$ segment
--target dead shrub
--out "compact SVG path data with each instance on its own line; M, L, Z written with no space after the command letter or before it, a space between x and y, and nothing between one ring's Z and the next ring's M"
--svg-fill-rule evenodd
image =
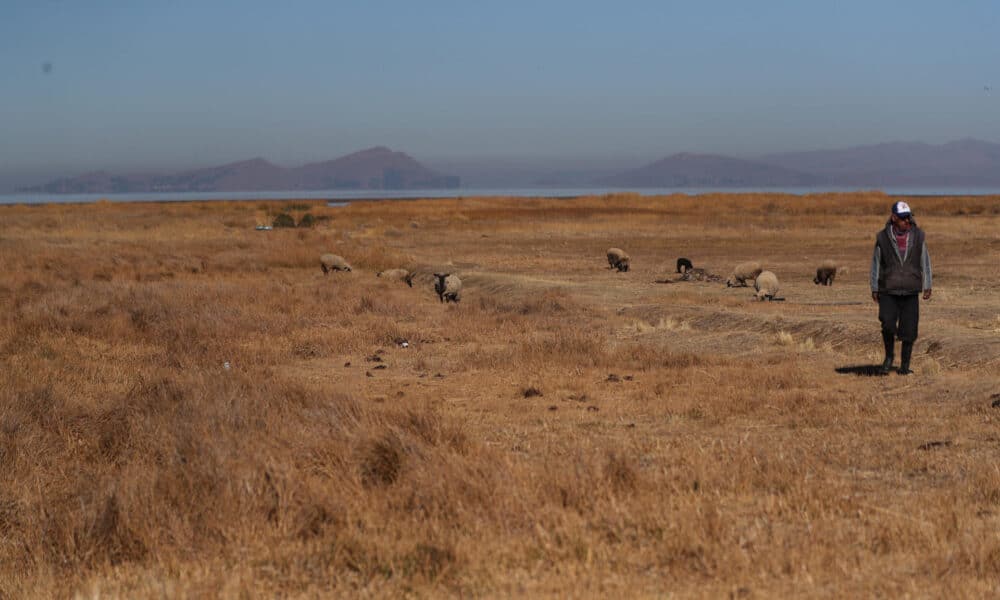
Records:
M13 402L5 407L7 415L5 419L6 427L14 427L15 431L26 425L30 424L49 432L58 430L67 410L67 402L65 396L57 392L51 382L31 388L28 392L14 392Z
M327 349L315 342L306 341L295 344L292 348L292 355L298 358L311 359L328 355Z
M691 352L679 353L669 352L657 357L656 364L661 367L671 369L686 369L705 365L708 361L702 356Z
M382 245L358 245L353 248L351 259L354 266L376 272L394 268L402 268L408 265L414 265L413 257Z
M295 524L294 529L296 537L305 540L322 536L327 528L335 522L335 518L324 506L313 503L303 507L299 510L295 518Z
M94 520L81 530L77 530L74 535L76 547L82 550L81 554L94 562L108 561L112 566L126 562L142 560L147 552L145 545L131 530L128 524L123 521L117 496L113 492L104 500L96 514Z
M534 397L543 396L543 394L541 390L533 386L529 386L529 387L522 389L521 393L522 397L526 398L530 398Z
M586 514L594 508L602 489L607 489L602 485L602 477L599 472L595 473L593 463L580 452L561 461L550 463L545 466L545 478L543 486L545 494L558 506L564 509L576 511L580 514Z
M574 330L556 335L549 335L521 342L518 357L528 364L538 365L555 364L570 364L580 366L600 367L611 363L615 360L608 348L608 342L605 337L578 330Z
M550 290L539 295L535 295L530 299L524 302L520 309L521 314L528 315L552 316L564 313L579 307L571 301L566 293L561 290Z
M528 290L510 285L487 284L482 287L490 293L479 297L479 308L483 310L497 313L518 315L526 317L554 318L581 311L581 307L575 302L562 290L556 289L540 292Z
M21 528L22 524L21 519L21 510L17 501L12 498L5 495L0 495L0 536L8 537ZM0 457L0 464L2 464L2 457Z
M638 483L638 473L632 462L616 452L609 452L606 459L603 472L604 478L611 486L614 491L618 493L627 493L635 491Z
M396 574L391 561L381 555L377 548L372 548L372 542L351 537L338 542L337 553L344 568L358 575L366 582L376 577L387 579Z
M430 580L436 580L445 575L453 568L457 561L457 555L453 547L427 543L418 543L412 552L403 556L400 561L402 574L409 576L418 574Z
M389 415L389 420L403 431L414 434L422 441L431 446L445 446L461 454L465 453L468 449L468 438L457 425L447 425L439 414L428 409L419 411L411 409L393 417Z
M980 576L994 578L1000 574L1000 544L996 544L984 552L984 555L977 565L977 571Z
M137 306L128 310L128 313L133 326L138 332L147 333L154 331L156 327L165 321L166 317L166 313L161 306Z
M403 467L404 455L404 449L400 440L395 434L388 433L379 439L369 443L362 453L361 464L361 481L367 487L374 487L390 485L397 480Z
M126 396L129 407L142 413L148 414L171 410L183 401L188 391L173 377L164 374L149 381L142 379L127 392Z
M107 411L97 418L97 445L103 459L113 464L119 462L131 442L132 430L125 407L118 405Z
M378 296L367 293L361 296L354 307L353 311L356 315L371 314L383 316L395 316L397 317L406 315L408 311L398 304L393 298L384 296Z

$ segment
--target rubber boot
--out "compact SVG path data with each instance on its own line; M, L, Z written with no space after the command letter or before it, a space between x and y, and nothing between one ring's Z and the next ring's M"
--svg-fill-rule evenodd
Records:
M882 335L885 351L885 360L879 369L879 373L886 374L890 372L894 358L894 335L891 333L883 331Z
M913 373L910 369L910 363L913 347L913 342L906 342L904 341L901 346L901 363L897 373L900 375L907 375Z

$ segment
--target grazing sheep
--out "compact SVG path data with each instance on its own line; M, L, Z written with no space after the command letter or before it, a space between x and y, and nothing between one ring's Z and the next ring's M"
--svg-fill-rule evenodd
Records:
M610 248L607 252L607 258L611 269L616 269L620 272L628 272L630 265L630 259L629 255L619 248Z
M411 272L405 269L398 268L396 269L391 269L378 272L377 277L401 281L405 283L412 288L413 286L413 281L414 273Z
M441 302L451 301L456 303L460 301L462 282L458 276L447 273L434 273L434 277L438 280L435 284L435 290L438 295Z
M779 290L779 285L777 277L772 271L763 271L755 278L754 287L756 291L756 296L758 300L774 300Z
M755 261L740 263L736 266L726 282L727 287L747 287L747 280L754 280L763 270L760 263Z
M833 282L838 271L838 266L836 262L832 260L824 260L816 270L816 276L814 279L814 284L821 284L827 286L832 286Z
M677 259L676 268L676 272L683 274L692 269L693 265L691 261L687 258L682 257Z
M320 256L321 267L325 275L330 271L352 271L351 267L341 256L328 253Z

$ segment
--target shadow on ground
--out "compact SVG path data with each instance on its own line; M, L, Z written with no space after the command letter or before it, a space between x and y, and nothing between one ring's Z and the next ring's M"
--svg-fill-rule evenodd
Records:
M887 374L880 371L881 365L855 365L834 368L836 372L842 374L853 374L857 376L864 376L869 377L880 376L884 376Z

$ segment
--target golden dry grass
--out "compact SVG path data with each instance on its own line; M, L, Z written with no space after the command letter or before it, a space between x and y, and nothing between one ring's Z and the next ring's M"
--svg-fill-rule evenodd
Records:
M891 199L874 192L844 195L601 196L573 200L481 199L357 203L337 209L313 202L309 211L327 219L311 230L252 230L278 203L110 204L0 207L0 596L539 596L826 597L875 596L980 597L1000 594L1000 408L991 404L1000 390L1000 198L909 198L928 237L936 273L935 297L924 306L912 377L868 378L834 373L836 367L880 361L878 326L867 288L867 260ZM759 260L781 277L784 303L754 303L751 291L710 283L653 283L672 273L678 255L723 276L740 260ZM466 283L460 305L439 304L429 274L440 267L458 273ZM814 267L829 257L848 267L832 288L813 286ZM414 289L374 277L375 271L400 265L419 270ZM354 264L354 273L322 276L317 257L330 250ZM603 253L613 245L633 256L630 273L610 272Z

